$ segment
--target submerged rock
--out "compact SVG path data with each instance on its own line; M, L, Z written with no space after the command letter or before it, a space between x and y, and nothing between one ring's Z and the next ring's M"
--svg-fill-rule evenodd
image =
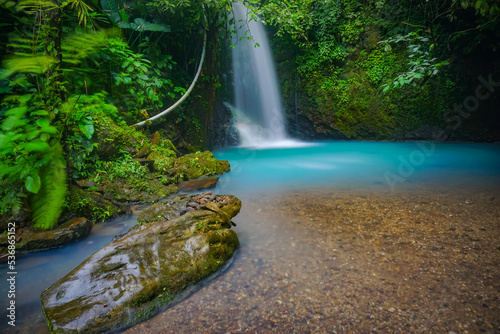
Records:
M138 226L87 259L75 269L41 294L43 310L51 333L94 333L105 332L127 327L147 319L174 300L174 298L191 286L220 269L233 254L239 243L236 233L230 229L230 219L236 215L241 207L239 199L229 195L222 195L205 202L200 210L189 212L170 220L160 217L154 223Z

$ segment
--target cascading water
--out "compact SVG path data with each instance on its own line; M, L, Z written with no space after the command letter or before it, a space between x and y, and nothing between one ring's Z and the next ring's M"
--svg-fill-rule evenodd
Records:
M237 34L233 37L233 65L235 96L235 105L232 109L236 122L236 126L240 135L241 146L247 146L260 148L271 147L297 146L298 142L288 139L286 131L281 100L276 73L265 30L263 24L254 20L249 21L248 14L249 10L241 3L235 1L233 8Z

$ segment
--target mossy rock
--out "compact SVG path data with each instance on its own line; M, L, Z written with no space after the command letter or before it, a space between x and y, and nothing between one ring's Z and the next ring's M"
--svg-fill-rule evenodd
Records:
M180 182L178 186L180 191L190 191L206 189L215 188L219 180L219 177L203 177L203 178L185 181Z
M98 145L97 144L96 152L101 160L109 160L121 155L120 150L126 151L132 154L139 152L144 155L148 153L147 150L149 146L149 138L139 131L132 127L128 126L124 123L118 124L108 116L103 113L97 113L93 115L94 120L95 132L94 139Z
M230 170L229 162L224 160L217 160L209 150L204 152L198 152L190 154L187 154L179 158L175 161L174 168L169 171L179 181L194 179L204 176L213 176L222 174Z
M132 178L128 179L116 179L111 182L107 182L101 186L106 198L117 201L122 202L151 203L157 202L161 198L163 198L178 191L178 187L173 184L164 184L157 179L139 179Z
M156 223L162 220L169 220L180 216L186 212L187 205L192 200L191 196L175 196L174 198L151 205L150 207L140 213L137 219L139 227L141 224Z
M207 192L205 193L193 194L181 196L176 196L167 200L151 205L150 207L140 213L138 217L138 224L135 228L143 224L156 223L165 219L169 220L189 212L203 208L208 210L212 210L219 213L223 217L229 216L233 217L238 213L241 206L240 202L233 199L232 195L216 195L211 192ZM212 206L214 202L218 208L224 208L224 211L220 212L217 211L216 207ZM231 226L230 221L225 220L220 222L225 224L229 227Z
M176 152L168 148L163 147L159 146L153 148L151 152L146 159L154 161L154 169L159 172L165 172L174 167L177 156Z
M16 251L30 251L46 249L62 246L70 243L85 237L90 233L93 223L87 219L82 217L73 218L50 230L38 230L28 227L17 231L20 235L20 239L16 243ZM2 235L0 238L0 248L5 247L5 249L0 250L0 254L6 253L7 243L6 236Z
M124 203L117 203L117 202L104 197L101 193L82 189L74 185L70 185L67 197L67 205L64 211L75 213L88 219L93 222L103 221L118 217L120 215L130 211L129 205Z
M217 272L232 256L239 245L237 234L219 222L232 217L240 210L241 202L233 196L227 196L225 205L220 205L210 202L218 208L196 210L170 220L162 219L155 223L142 226L129 232L121 238L111 243L87 259L75 269L43 292L41 296L43 310L51 333L98 333L114 331L128 327L145 320L166 307L177 297L203 279Z

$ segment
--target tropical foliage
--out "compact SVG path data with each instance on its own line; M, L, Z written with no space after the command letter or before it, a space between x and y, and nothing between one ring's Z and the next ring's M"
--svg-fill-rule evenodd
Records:
M371 1L336 0L280 1L253 1L255 15L274 27L274 49L281 64L285 101L296 101L289 109L294 115L298 110L318 128L330 128L351 138L382 139L397 138L426 124L444 126L444 113L461 97L469 95L477 76L500 71L498 59L499 45L499 23L500 9L498 3L492 0L484 1L410 1L375 0Z

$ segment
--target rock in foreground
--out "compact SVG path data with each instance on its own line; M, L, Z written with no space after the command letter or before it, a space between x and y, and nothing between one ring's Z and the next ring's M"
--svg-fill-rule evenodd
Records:
M43 309L51 333L100 333L127 327L147 319L171 302L179 293L220 269L233 254L239 243L236 233L230 229L230 219L238 213L241 206L239 199L229 195L220 195L224 200L205 203L199 210L193 211L171 220L161 219L154 223L135 228L118 240L114 241L87 259L70 273L43 292L41 296Z
M20 234L20 238L16 241L16 252L22 252L39 250L53 248L65 245L73 242L79 239L87 237L91 230L94 223L82 217L77 218L73 218L58 226L51 230L36 230L30 227L19 229L15 232ZM8 245L9 245L6 233L5 234L0 235L0 259L7 259Z

